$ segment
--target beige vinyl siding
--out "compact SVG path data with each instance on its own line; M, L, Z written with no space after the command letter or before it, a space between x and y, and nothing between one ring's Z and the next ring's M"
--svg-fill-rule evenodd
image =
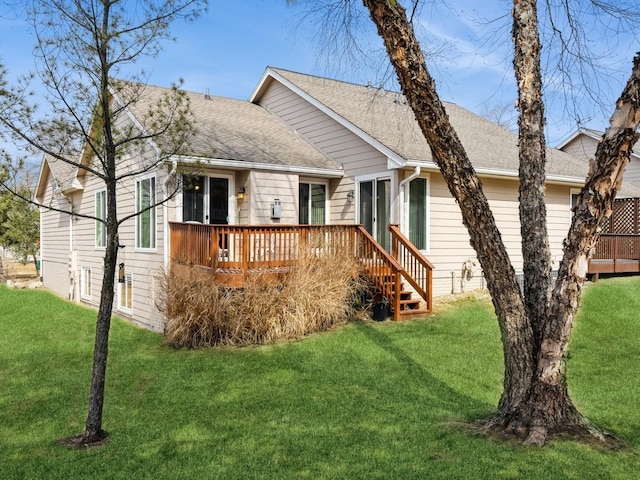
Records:
M598 143L599 141L586 135L580 135L562 148L562 150L586 161L594 158ZM637 184L640 184L640 158L636 155L632 155L625 171L624 176L622 192L624 195L624 180ZM640 147L636 147L636 151L640 148Z
M300 135L333 160L344 167L346 175L352 177L371 174L387 169L387 157L336 121L276 81L271 81L267 90L260 101L261 105L279 117Z
M467 259L473 259L476 263L472 278L463 285L466 291L484 286L480 269L475 253L470 244L466 229L463 225L459 208L451 196L441 176L432 173L430 187L430 252L428 257L435 267L433 279L434 296L443 295L462 291L461 279L463 264ZM513 266L517 273L522 273L522 261L520 227L518 207L517 181L483 178L483 187L490 204ZM562 257L562 242L568 229L570 220L569 212L570 188L566 186L548 185L546 194L548 229L552 257L555 261L554 270Z
M297 202L298 190L298 176L294 174L276 172L260 171L252 171L250 175L250 182L251 188L248 200L251 202L251 210L250 223L255 225L280 224L298 224L298 218ZM271 207L275 199L279 199L281 203L281 219L271 219Z
M586 135L580 135L562 148L563 151L581 159L588 160L594 158L598 141Z
M334 179L330 181L329 195L330 201L329 224L351 224L355 222L355 216L356 208L355 197L350 203L348 199L348 194L351 190L355 194L355 184L353 178L343 178L338 180Z
M70 298L70 273L69 269L70 255L70 227L71 217L67 214L41 208L41 243L42 277L44 285L53 292L65 298ZM51 181L48 181L42 204L66 211L71 211L71 203L61 194L54 194L54 189Z
M550 247L552 258L552 269L557 270L563 255L563 242L567 235L571 222L572 213L571 212L571 187L560 185L547 185L546 190L545 201L547 208L547 225Z
M164 209L156 206L156 249L140 251L136 249L135 235L136 221L134 217L121 224L119 230L120 243L126 246L118 251L118 264L124 263L126 272L133 275L133 307L130 315L117 309L117 282L115 286L115 292L113 314L129 318L138 324L154 331L163 331L165 321L155 307L157 278L163 270L163 257L164 235L163 229ZM74 254L77 258L75 277L78 290L82 267L90 267L92 271L93 293L91 300L82 302L98 307L104 272L103 266L105 249L95 246L95 220L79 218L74 224ZM75 199L74 207L80 214L95 215L95 192L104 188L104 183L99 179L88 174L84 178L84 191L81 198ZM121 218L135 212L136 177L131 177L117 187L118 215ZM156 173L156 197L159 201L165 176L163 171ZM118 167L120 172L133 167L131 160L123 160Z
M242 171L236 173L235 181L236 181L234 196L236 196L236 212L230 212L230 216L234 215L234 223L242 225L248 224L249 222L251 196L251 186L250 171ZM237 194L241 186L245 186L245 198L241 200L237 198Z

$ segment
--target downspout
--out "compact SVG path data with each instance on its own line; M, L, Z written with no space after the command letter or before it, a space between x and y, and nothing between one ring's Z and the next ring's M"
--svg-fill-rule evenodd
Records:
M68 298L73 301L76 300L75 289L76 291L76 275L75 266L73 260L73 242L74 238L73 233L74 206L72 200L68 194L64 192L58 187L54 192L63 196L70 206L69 219L69 250L68 254L69 262L69 289Z
M172 160L172 166L165 179L163 182L163 193L165 196L163 204L163 257L164 271L168 273L169 261L169 236L168 215L168 211L167 190L169 181L177 171L177 160Z
M402 180L399 185L400 190L403 196L403 199L400 205L400 229L403 234L408 235L408 224L405 220L404 211L406 202L408 198L408 188L405 187L413 180L419 176L421 172L421 167L416 165L414 172L408 177Z

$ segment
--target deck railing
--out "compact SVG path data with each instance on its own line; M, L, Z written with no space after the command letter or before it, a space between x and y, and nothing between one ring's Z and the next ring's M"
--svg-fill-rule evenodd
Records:
M353 245L356 226L352 225L329 226L319 225L246 226L236 225L211 225L207 224L170 222L171 240L171 258L175 261L220 269L247 271L259 268L276 268L290 266L296 259L301 248L309 246L321 249L325 254Z
M398 225L390 225L389 229L391 233L391 251L392 257L398 261L402 267L403 276L413 287L418 294L426 301L428 310L431 311L432 301L432 272L434 267L428 259L401 233Z
M618 234L608 233L601 235L596 245L595 251L589 262L588 273L596 275L596 279L600 273L636 273L640 272L640 235L630 234Z
M425 301L431 311L431 264L422 257L399 232L392 230L392 237L397 245L395 251L406 267L380 246L361 225L267 225L259 226L237 225L214 225L191 223L170 222L170 256L173 261L209 267L215 274L244 278L252 271L263 269L279 269L293 264L302 248L309 247L317 249L319 254L329 254L345 248L352 252L359 259L377 288L390 302L396 319L401 309L400 302L401 277L405 278Z
M607 259L611 260L628 259L632 259L636 260L640 259L640 235L628 234L610 234L601 234L599 241L597 242L595 251L592 259Z

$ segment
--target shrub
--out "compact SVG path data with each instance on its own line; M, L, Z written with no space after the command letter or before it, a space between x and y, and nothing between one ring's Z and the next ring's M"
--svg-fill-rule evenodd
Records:
M283 272L275 273L272 269L250 273L243 288L236 289L217 283L211 273L195 266L173 265L170 272L163 280L163 301L162 309L166 315L165 335L167 342L175 346L200 347L204 346L266 344L299 337L328 329L353 317L358 313L359 301L364 284L357 260L346 252L336 252L331 255L318 256L312 249L301 252L295 265Z

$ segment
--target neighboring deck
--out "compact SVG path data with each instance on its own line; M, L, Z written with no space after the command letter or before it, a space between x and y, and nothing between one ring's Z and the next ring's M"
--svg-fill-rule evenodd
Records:
M293 265L300 250L309 247L315 249L319 255L328 255L341 249L352 252L360 261L379 294L389 305L390 312L396 320L430 313L432 306L432 265L399 231L396 225L390 225L392 252L386 252L361 225L275 225L259 226L237 225L216 225L170 222L171 259L175 262L202 266L209 269L217 279L230 285L241 287L248 276L255 272L282 273ZM416 294L423 300L415 299Z
M596 246L596 250L593 256L589 262L588 273L598 275L602 273L640 273L640 235L628 234L602 234Z
M603 273L640 273L640 198L623 198L615 200L612 213L596 246L594 254L589 262L588 273L596 275Z

